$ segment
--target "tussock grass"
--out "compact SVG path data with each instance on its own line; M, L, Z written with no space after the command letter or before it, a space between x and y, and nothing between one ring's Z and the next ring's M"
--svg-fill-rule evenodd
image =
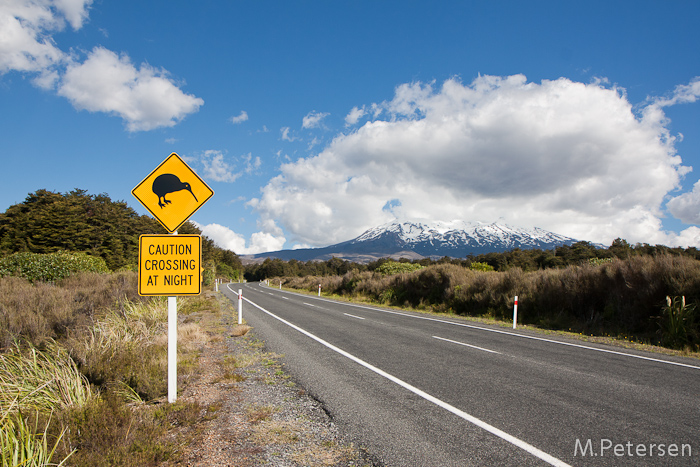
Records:
M0 467L21 465L130 466L155 466L176 458L178 454L174 439L166 436L172 425L188 425L201 418L201 408L184 404L174 407L143 403L161 401L167 392L167 303L165 299L140 297L136 292L136 274L131 271L111 274L86 274L71 276L54 284L34 283L15 277L0 278ZM210 314L211 302L200 297L178 299L178 309L191 310L186 323L178 324L179 386L187 380L189 372L195 371L199 347L210 338L197 322Z
M52 419L50 414L41 433L39 418L46 418L46 414L78 409L89 404L96 398L87 380L78 370L74 362L63 348L52 342L44 352L33 348L24 351L17 345L10 351L0 355L0 463L1 467L61 465L73 454L72 450L63 450L60 456L63 460L59 463L51 463L68 428L62 428L58 434L50 433L52 426ZM31 425L24 413L34 413L35 423ZM49 439L55 439L50 446Z
M0 467L16 467L20 466L27 467L62 466L73 453L69 453L60 463L53 463L52 460L67 429L64 429L53 444L49 444L49 435L48 431L50 424L49 420L43 432L39 433L39 422L38 413L33 427L20 411L14 410L17 405L13 403L9 408L0 412Z
M250 326L243 324L239 325L237 325L233 328L232 333L231 333L233 337L240 337L245 335L252 329Z
M68 344L75 359L80 363L82 370L92 383L103 389L116 386L128 386L142 399L147 401L157 399L167 393L167 382L163 375L167 374L167 305L164 300L153 300L135 303L124 299L118 305L104 313L99 319L82 334L70 340Z
M66 351L54 343L45 351L39 351L33 347L24 353L18 346L13 350L0 356L0 407L30 408L37 411L50 413L52 410L85 405L95 396L86 378L80 373L75 364Z

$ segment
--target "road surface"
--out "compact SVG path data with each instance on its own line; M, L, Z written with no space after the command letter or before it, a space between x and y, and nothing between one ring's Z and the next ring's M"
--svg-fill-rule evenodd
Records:
M283 363L294 379L323 404L340 428L388 467L426 466L667 465L700 465L700 361L629 350L526 331L371 306L365 306L283 291L257 283L224 285L223 292L236 303L238 289L243 289L243 316L272 351L284 354Z

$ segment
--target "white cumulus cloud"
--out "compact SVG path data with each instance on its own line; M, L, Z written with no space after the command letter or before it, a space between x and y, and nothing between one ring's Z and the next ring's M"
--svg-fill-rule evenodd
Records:
M691 169L684 166L674 147L675 139L668 131L666 118L658 102L636 114L624 91L601 80L587 84L563 78L533 83L521 75L503 77L482 75L468 85L451 78L437 88L436 83L410 83L398 86L392 100L369 105L376 119L347 134L339 134L321 153L281 165L280 174L263 187L261 196L250 202L264 220L275 219L296 242L320 246L350 239L364 230L399 216L443 220L455 219L489 221L502 218L515 225L536 226L576 238L608 244L619 236L631 242L666 243L679 239L662 231L661 218L666 195L679 187L681 178ZM679 88L676 94L688 96L686 88ZM391 202L392 210L383 209Z
M321 121L330 114L329 113L325 113L313 111L303 117L302 124L302 128L307 129L317 128L321 125Z
M39 0L3 0L0 4L0 75L12 71L45 73L52 67L66 59L67 55L56 46L51 34L63 30L67 20L76 31L87 17L87 9L93 0L65 0L61 1Z
M203 176L208 179L219 182L233 182L240 177L240 172L236 173L233 166L232 166L224 160L224 155L221 151L213 150L206 150L200 159L200 161L204 167L203 172Z
M104 112L120 116L125 121L128 131L140 131L173 126L188 114L196 112L204 102L202 99L182 92L170 78L165 70L156 69L145 63L138 68L133 65L128 57L124 55L119 56L115 53L102 47L95 47L83 63L73 62L68 66L58 90L59 95L68 98L76 109Z
M346 126L351 126L357 124L360 118L362 118L366 113L364 105L362 108L354 107L351 110L345 118Z
M76 109L107 113L121 117L129 131L142 131L172 126L189 114L196 112L203 103L203 99L184 93L168 75L167 71L144 64L136 68L125 54L119 55L102 47L95 47L81 63L75 54L69 54L60 49L54 40L53 34L62 31L68 23L75 30L79 30L88 18L88 10L93 0L1 0L0 5L0 75L13 71L33 74L33 84L44 89L57 89L59 95L67 98Z
M249 119L248 115L246 111L241 111L241 112L238 116L234 116L230 118L230 121L234 124L238 124L246 121Z
M245 172L249 174L253 173L259 169L262 165L262 161L259 156L253 157L251 153L242 156L243 160L245 164Z
M667 204L669 211L677 218L687 224L700 224L700 181L697 181L693 187L692 191L682 194L671 199Z
M272 232L260 231L252 234L249 242L246 242L245 238L228 227L215 223L204 225L194 223L202 232L202 233L213 240L217 246L230 250L240 255L253 254L263 252L281 250L286 240L284 236L276 235Z

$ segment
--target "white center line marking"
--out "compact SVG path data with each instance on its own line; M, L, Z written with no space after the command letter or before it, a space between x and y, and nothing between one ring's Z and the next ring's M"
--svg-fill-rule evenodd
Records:
M332 350L383 377L450 412L467 421L520 448L551 465L559 467L571 467L570 465L524 441L509 434L461 410L421 390L337 347L309 332L268 311L245 297L242 297L249 303L263 312Z
M344 315L358 319L363 320L366 318L362 317L361 317L354 315L346 313L343 313Z
M487 352L498 354L502 354L499 352L480 347L460 342L436 336L431 336L434 338L444 341L464 346L480 350Z

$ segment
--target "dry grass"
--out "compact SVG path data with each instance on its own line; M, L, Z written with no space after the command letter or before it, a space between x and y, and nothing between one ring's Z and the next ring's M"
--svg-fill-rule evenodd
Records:
M254 405L246 408L246 416L251 423L256 424L262 422L260 421L269 420L273 414L277 411L274 407L268 405L262 406L258 405Z
M288 444L295 443L299 441L303 426L297 422L291 421L284 421L264 420L257 424L251 437L252 441L259 445L278 444Z
M340 446L336 443L332 442L327 442L320 446L304 449L291 456L291 459L300 465L307 466L333 466L349 458L354 455L354 448L352 445L344 446Z
M252 329L250 326L243 324L239 324L241 325L237 325L233 328L232 333L231 332L232 337L240 337L245 335Z
M14 445L15 455L45 459L38 464L29 461L28 465L44 465L52 450L55 465L71 454L69 465L155 466L178 457L177 448L167 434L171 424L189 424L201 419L201 407L144 405L143 401L158 401L167 393L167 307L165 299L139 297L136 293L136 273L86 274L70 277L56 284L31 283L14 277L0 278L0 383L0 417L0 442ZM218 304L209 297L182 298L177 305L188 312L188 322L178 325L179 384L187 380L188 372L196 370L199 349L211 339L198 322L198 316L218 315ZM26 412L37 418L33 425L17 416ZM13 413L6 411L11 407L22 409ZM21 438L11 438L10 433L19 434ZM17 451L17 445L27 452ZM4 456L0 465L6 465Z

